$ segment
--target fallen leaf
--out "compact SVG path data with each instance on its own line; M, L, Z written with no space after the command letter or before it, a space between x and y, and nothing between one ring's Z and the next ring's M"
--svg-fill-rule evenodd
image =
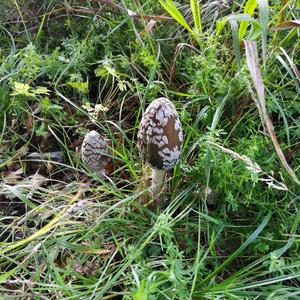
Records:
M95 107L95 112L98 113L101 111L103 112L107 112L108 111L108 107L106 107L101 104L96 104Z
M289 20L291 21L287 21L279 24L273 27L271 27L271 30L274 31L283 30L292 29L298 27L300 27L300 20Z
M23 175L23 169L21 168L15 171L10 171L7 176L4 176L4 182L7 184L16 184L19 180L20 182L21 175Z

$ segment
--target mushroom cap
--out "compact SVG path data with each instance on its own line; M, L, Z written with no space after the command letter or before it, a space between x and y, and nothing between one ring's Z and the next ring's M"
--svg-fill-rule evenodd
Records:
M106 154L109 154L109 149L107 144L103 137L97 132L93 130L87 133L84 138L81 149L81 156L84 163L92 170L96 172L98 171L102 171L108 163L110 159Z
M165 98L158 98L151 103L147 108L142 118L138 134L138 149L143 161L147 162L152 168L160 170L170 170L179 162L182 147L183 139L182 127L175 107L171 101Z

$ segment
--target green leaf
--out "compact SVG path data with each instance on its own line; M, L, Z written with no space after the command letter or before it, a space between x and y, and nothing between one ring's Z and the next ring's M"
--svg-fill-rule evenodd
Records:
M13 86L14 92L9 95L13 96L22 95L30 97L33 97L35 94L29 90L31 89L29 85L18 82L17 83L16 81L12 83L14 83L14 88Z
M252 22L251 27L251 29L248 35L248 40L256 40L261 33L261 28L259 23L257 22Z
M95 71L95 75L98 77L105 77L110 75L117 78L120 76L117 73L116 69L113 67L112 63L108 60L106 60L103 64L102 66L98 67Z
M13 96L20 95L31 97L35 97L33 96L40 94L49 95L50 91L45 87L41 87L31 88L29 84L25 84L18 82L15 81L14 83L13 81L14 87L13 86L14 92L10 94Z
M45 108L49 107L51 104L51 103L48 97L44 97L41 102L42 106Z
M241 58L240 49L240 45L238 37L238 28L237 21L232 19L228 22L230 22L231 30L232 30L233 42L234 50L236 55L236 59L238 70L240 67L240 62Z
M194 37L196 36L195 33L185 20L184 18L172 0L159 0L159 2L166 11L180 24L191 33Z
M227 21L227 20L225 17L223 18L222 19L217 21L216 24L216 36L219 36L225 25Z
M35 94L40 94L49 95L50 91L51 90L49 90L45 87L36 87L32 92Z
M197 33L202 33L202 26L201 13L201 9L200 4L198 0L190 0L190 5L194 21L194 25Z
M226 17L226 20L230 21L234 20L232 21L246 21L254 23L257 22L257 21L248 14L233 14L235 15L230 15Z
M7 272L3 273L0 277L0 284L4 282L12 276L19 268L19 266L16 267L12 269ZM5 298L1 298L0 296L0 300L3 299Z
M260 26L259 25L256 20L252 18L249 14L234 14L236 15L231 15L226 17L226 21L229 21L231 27L233 39L233 44L237 62L238 69L239 68L241 59L240 48L240 44L238 26L238 21L243 22L250 22L256 26Z
M268 21L269 13L269 8L268 1L266 0L257 0L259 5L260 13L260 21L262 40L262 52L264 67L266 67L266 56L267 38Z
M257 4L257 0L248 0L245 6L244 10L244 14L249 14L247 15L252 16L253 15L258 3ZM241 41L245 36L247 29L249 25L249 21L241 21L239 28L239 41Z
M88 82L78 82L70 81L66 83L75 89L79 90L78 91L83 93L86 94L89 92L88 87Z
M140 286L136 291L131 293L131 294L133 298L133 300L147 300L149 295L148 294L145 288L145 284L146 284L145 280L142 280Z

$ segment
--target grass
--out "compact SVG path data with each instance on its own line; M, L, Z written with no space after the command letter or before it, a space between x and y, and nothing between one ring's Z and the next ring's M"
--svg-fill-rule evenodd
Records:
M113 10L112 1L39 1L30 2L14 1L0 4L0 175L0 299L298 299L300 294L299 169L299 29L297 24L299 5L297 1L229 1L225 7L190 0L182 4L170 0L120 1ZM150 170L140 161L136 146L136 136L142 114L149 103L161 95L170 98L177 108L184 130L184 145L180 163L168 175L167 189L159 206L153 207L148 194ZM88 130L96 130L109 140L113 160L107 178L99 178L82 163L79 152L83 137Z

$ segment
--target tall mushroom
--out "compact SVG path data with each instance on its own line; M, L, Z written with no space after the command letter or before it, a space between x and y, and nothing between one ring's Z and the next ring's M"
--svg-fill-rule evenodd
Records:
M156 197L163 188L164 178L167 170L171 169L178 163L181 153L183 138L182 128L176 108L171 101L165 98L158 98L151 103L147 108L142 118L138 134L138 142L137 144L139 152L143 160L151 166L152 170L152 182L150 190L153 197Z
M95 172L98 176L103 177L105 173L105 168L108 164L110 160L109 154L109 149L107 144L103 137L97 132L93 130L87 133L84 138L81 149L81 156L83 161L91 170Z

